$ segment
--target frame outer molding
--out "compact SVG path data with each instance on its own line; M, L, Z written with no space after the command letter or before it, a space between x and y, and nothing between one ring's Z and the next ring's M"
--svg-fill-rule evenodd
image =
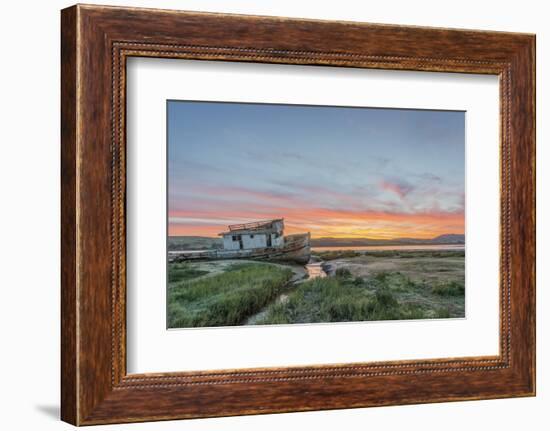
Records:
M62 258L61 267L61 312L62 316L61 329L61 419L76 425L79 421L78 404L78 359L77 347L78 343L77 302L76 263L77 249L76 233L77 205L76 177L77 131L77 39L77 8L71 8L64 11L61 18L61 209L61 254Z
M535 395L535 380L535 39L534 35L233 15L79 5L61 11L61 192L62 265L61 308L61 419L76 425L358 407ZM449 358L429 360L264 369L125 375L125 59L129 56L141 56L277 63L498 74L501 81L501 351L499 357L473 358Z

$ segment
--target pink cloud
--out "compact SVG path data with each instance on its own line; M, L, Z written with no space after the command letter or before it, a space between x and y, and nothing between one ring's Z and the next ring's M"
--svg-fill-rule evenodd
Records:
M411 185L403 181L397 180L384 180L380 182L380 187L384 190L392 192L399 196L402 199L407 196L410 192L414 190L414 186Z

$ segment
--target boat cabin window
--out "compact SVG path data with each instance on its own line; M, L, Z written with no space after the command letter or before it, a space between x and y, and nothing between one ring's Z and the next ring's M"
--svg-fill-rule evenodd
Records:
M233 235L232 237L232 241L240 241L241 239L241 235Z

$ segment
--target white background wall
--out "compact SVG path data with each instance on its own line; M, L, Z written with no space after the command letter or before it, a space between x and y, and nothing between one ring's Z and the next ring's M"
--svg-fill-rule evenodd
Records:
M0 68L0 203L0 286L2 293L0 304L1 333L0 376L0 426L7 430L30 429L50 430L71 428L57 419L59 407L59 230L59 9L72 4L64 0L3 2L0 18L2 57ZM527 32L537 33L537 46L538 232L538 348L538 397L532 398L272 415L99 427L95 429L192 430L364 429L463 430L485 427L498 430L547 429L550 422L549 317L550 296L546 292L550 274L544 263L550 260L550 230L545 220L550 219L550 194L546 190L550 180L548 138L550 109L549 88L550 16L543 1L528 0L518 1L402 1L366 2L348 0L330 1L278 0L250 1L240 0L148 0L112 1L102 0L102 4L111 4L181 9L432 26Z

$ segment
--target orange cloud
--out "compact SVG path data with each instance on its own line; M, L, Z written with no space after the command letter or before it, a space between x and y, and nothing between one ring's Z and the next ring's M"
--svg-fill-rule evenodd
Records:
M430 211L411 214L407 213L372 211L351 211L320 208L270 208L270 211L262 211L263 208L235 210L221 212L201 211L203 212L182 211L170 212L169 235L188 235L215 236L226 228L226 225L235 222L269 218L284 217L287 233L295 233L309 231L313 237L331 236L336 237L359 237L384 238L409 237L422 238L431 238L444 233L464 233L464 215L463 211L457 212Z
M401 237L432 238L440 234L464 232L464 209L449 211L441 210L438 205L433 205L431 210L413 211L404 204L391 204L375 201L370 203L385 209L365 209L360 199L350 194L316 185L300 185L293 188L292 192L261 191L248 188L231 186L215 187L201 185L187 190L188 198L178 200L184 208L169 208L169 235L180 235L215 236L226 229L228 224L232 224L257 220L285 217L286 233L311 232L312 236L391 238ZM403 198L415 188L402 181L394 180L381 182L381 187L394 193ZM319 202L331 203L329 208L320 207Z

